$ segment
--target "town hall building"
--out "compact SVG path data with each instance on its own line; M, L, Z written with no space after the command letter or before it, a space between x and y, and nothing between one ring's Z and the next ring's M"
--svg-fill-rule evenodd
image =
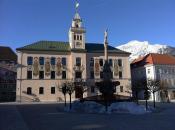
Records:
M68 42L58 41L39 41L34 43L17 49L18 63L17 76L16 99L18 101L44 101L64 101L63 95L60 91L61 86L67 81L72 81L76 83L81 82L83 86L87 87L87 91L85 93L80 90L75 85L75 91L72 96L73 100L75 100L83 97L87 97L94 96L100 94L98 90L95 86L95 82L99 81L103 79L103 71L102 73L104 62L104 43L90 43L86 42L86 30L82 24L82 20L77 10L72 21L72 24L69 30ZM119 81L120 85L116 87L115 95L131 96L131 80L129 58L130 53L119 50L112 46L108 45L107 50L109 63L111 67L112 73L112 81Z

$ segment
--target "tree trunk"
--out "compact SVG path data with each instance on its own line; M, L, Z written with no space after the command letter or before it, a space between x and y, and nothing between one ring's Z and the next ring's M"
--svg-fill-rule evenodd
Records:
M69 94L70 98L70 111L72 107L71 100L71 94Z
M64 95L65 101L65 108L67 104L66 103L66 95Z
M106 95L105 100L106 112L108 111L108 100Z
M154 109L155 107L155 92L153 92L153 96L154 104Z

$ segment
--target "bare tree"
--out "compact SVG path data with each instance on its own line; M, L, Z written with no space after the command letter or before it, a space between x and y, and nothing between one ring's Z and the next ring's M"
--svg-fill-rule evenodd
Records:
M58 88L60 89L58 90L62 92L64 96L65 106L66 108L66 103L67 105L66 100L67 88L67 87L66 83L63 83L61 87L62 88Z
M160 82L160 95L161 101L165 101L165 99L168 103L169 102L168 91L168 86L167 82L166 82L162 80Z
M137 104L139 104L138 99L139 101L139 96L138 96L140 92L148 90L146 88L146 80L144 79L137 79L139 80L135 80L132 84L132 92L133 90L134 94L133 93L135 100L136 98ZM148 99L146 98L145 97L145 92L144 94L144 99Z
M160 80L148 79L147 84L148 90L153 93L154 109L155 107L155 93L161 89L160 84Z
M72 94L75 90L75 86L73 82L70 81L65 83L67 87L67 93L69 94L70 100L70 110L72 107L71 101L72 97Z

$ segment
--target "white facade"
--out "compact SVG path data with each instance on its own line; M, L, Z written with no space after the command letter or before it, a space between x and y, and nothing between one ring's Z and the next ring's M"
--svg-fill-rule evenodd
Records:
M174 100L175 98L175 65L159 65L150 64L136 68L133 68L131 71L132 77L132 81L137 81L139 79L143 79L145 78L146 80L151 79L155 80L159 80L164 83L165 83L166 87L168 87L168 91L167 95L169 99ZM161 101L164 99L161 99L160 92L156 92L156 101ZM140 98L144 99L143 98L143 94L144 93L140 94ZM153 94L151 94L150 100L153 100Z

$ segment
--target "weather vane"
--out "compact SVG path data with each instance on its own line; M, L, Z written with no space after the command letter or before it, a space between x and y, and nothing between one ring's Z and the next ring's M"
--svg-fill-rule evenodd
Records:
M75 4L76 12L78 12L78 9L79 5L78 0L76 0L76 6Z

